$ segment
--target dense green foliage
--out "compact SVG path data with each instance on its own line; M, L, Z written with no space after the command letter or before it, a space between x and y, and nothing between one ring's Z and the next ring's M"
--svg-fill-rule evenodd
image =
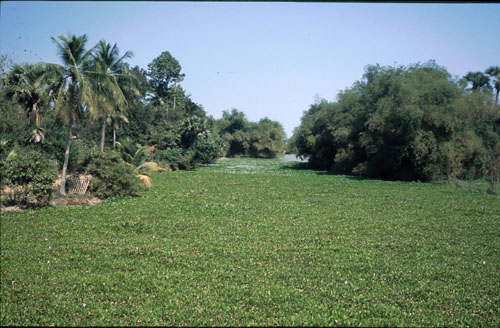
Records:
M490 186L487 192L495 195L498 193L497 188L498 190L498 185L500 181L500 145L499 143L491 153L485 165L485 174L489 177L490 181Z
M88 47L86 35L51 38L62 64L43 63L15 65L5 56L1 56L0 105L0 126L3 160L14 147L22 149L38 143L38 150L54 155L61 169L60 194L67 192L66 175L86 173L89 158L95 159L93 147L99 144L100 152L116 151L120 157L113 155L108 158L120 158L124 161L115 168L100 164L113 165L113 161L107 160L93 167L93 175L100 178L93 182L90 191L101 198L114 195L135 194L136 190L123 168L129 164L136 168L147 162L155 162L165 168L182 169L192 169L202 164L211 163L227 153L227 144L219 133L216 120L208 116L201 106L193 102L180 85L184 77L180 63L167 51L163 52L149 64L147 71L136 66L131 68L126 61L134 55L130 50L121 55L117 46L102 40L94 47ZM264 119L257 124L253 124L250 135L252 148L244 151L246 155L273 157L280 149L285 134L279 123ZM113 187L111 180L105 183L103 177L110 175L116 177L120 171L127 175L122 182ZM158 167L149 163L147 167ZM122 189L130 187L129 192Z
M154 94L152 96L153 102L161 107L165 107L168 116L169 100L173 100L173 110L176 111L176 101L179 94L177 91L177 84L183 80L184 74L180 73L182 68L178 61L167 51L163 52L148 65L148 75L150 84Z
M263 118L258 122L249 122L244 113L234 109L230 111L224 111L222 119L217 121L218 130L225 142L227 148L226 155L231 157L238 156L249 156L259 158L274 158L279 154L284 152L285 148L285 133L282 126L279 122L273 121L267 118Z
M38 151L25 149L15 153L15 155L10 156L4 161L0 167L2 170L2 182L15 189L12 201L16 204L31 206L42 206L47 205L50 200L52 193L52 186L57 177L54 166L52 161L47 158L47 155Z
M89 192L99 198L104 199L119 196L130 196L137 195L139 191L144 189L141 181L136 175L134 171L134 166L127 165L116 153L105 153L92 149L82 160L81 167L85 168L82 173L91 175L92 179L89 186Z
M362 80L339 94L336 102L321 101L315 104L304 114L300 126L295 130L292 147L302 156L310 156L311 167L354 173L364 176L389 179L426 181L445 178L467 177L472 172L482 172L488 155L500 141L500 107L494 102L490 89L486 88L483 80L474 84L471 91L460 87L445 69L430 62L425 64L406 67L390 67L368 66Z
M297 164L259 159L230 159L192 171L179 171L153 175L153 185L143 197L117 198L89 207L50 207L35 211L1 213L1 255L0 321L1 325L56 326L326 326L499 326L498 305L500 301L500 203L497 196L451 187L446 185L370 180L321 171L299 170Z

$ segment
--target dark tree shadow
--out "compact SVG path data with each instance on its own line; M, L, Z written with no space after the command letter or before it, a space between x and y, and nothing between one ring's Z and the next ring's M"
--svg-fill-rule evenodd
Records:
M359 176L351 174L344 172L330 170L326 170L316 169L311 166L306 162L283 162L280 168L284 170L292 170L301 171L308 170L313 172L318 175L340 175L344 176L348 179L358 181L395 181L393 180L386 180L378 178L372 178Z
M287 170L312 170L307 162L283 162L281 165L280 169Z
M282 163L281 169L286 170L292 170L301 171L308 170L314 172L315 174L322 175L345 175L345 173L335 171L325 170L316 169L312 167L309 163L305 162L291 162L293 161L289 162Z

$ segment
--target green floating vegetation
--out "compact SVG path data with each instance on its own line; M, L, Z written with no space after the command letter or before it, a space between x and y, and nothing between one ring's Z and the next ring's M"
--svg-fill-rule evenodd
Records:
M411 326L500 326L500 197L477 191L440 184L372 180L303 169L299 163L284 163L273 159L225 159L195 170L152 173L153 186L140 197L114 198L93 206L75 207L49 207L1 214L1 325L152 326Z

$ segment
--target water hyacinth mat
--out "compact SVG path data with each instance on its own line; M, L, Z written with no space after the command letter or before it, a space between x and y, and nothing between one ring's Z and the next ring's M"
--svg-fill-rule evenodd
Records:
M141 326L500 326L500 202L498 197L445 185L381 181L304 169L302 164L244 158L224 160L195 170L154 173L152 187L140 197L116 198L93 206L73 207L54 207L1 214L1 325Z

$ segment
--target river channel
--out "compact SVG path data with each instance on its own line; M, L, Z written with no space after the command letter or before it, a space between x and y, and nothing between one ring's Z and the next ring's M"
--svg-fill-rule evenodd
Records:
M281 158L281 161L286 162L308 162L308 158L302 159L298 157L294 154L285 154L283 158Z

